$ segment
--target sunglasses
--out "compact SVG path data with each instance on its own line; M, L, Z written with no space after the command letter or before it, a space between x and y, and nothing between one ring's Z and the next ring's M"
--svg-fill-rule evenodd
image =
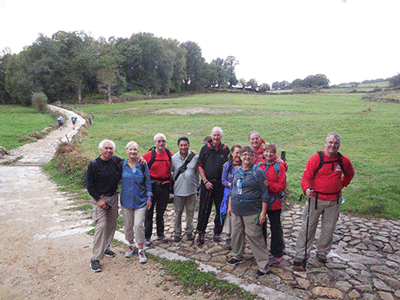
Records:
M166 143L166 140L157 140L157 143Z

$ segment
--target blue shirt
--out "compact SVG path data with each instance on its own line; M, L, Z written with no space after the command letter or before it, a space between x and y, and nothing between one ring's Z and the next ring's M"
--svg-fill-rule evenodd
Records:
M141 164L137 162L134 170L132 170L127 160L123 162L122 169L122 183L121 194L120 198L121 206L125 208L132 208L137 209L141 208L145 206L147 202L147 198L152 197L153 195L151 190L151 186L149 172L147 164L144 166L145 172L143 173Z

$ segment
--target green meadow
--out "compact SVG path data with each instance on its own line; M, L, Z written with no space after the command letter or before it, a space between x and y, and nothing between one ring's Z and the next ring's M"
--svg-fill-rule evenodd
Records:
M247 144L248 131L255 130L259 131L265 141L277 143L278 151L285 150L289 165L288 178L288 189L292 201L297 201L301 193L300 180L307 159L318 150L323 149L325 137L329 132L336 131L342 135L341 152L350 158L356 170L356 175L349 187L344 190L345 203L342 207L344 211L362 215L395 218L400 218L400 189L398 184L400 171L400 105L391 103L374 103L361 101L362 94L327 94L319 93L303 95L204 94L178 98L143 100L112 104L76 105L74 109L94 114L93 125L88 129L89 135L79 146L81 150L98 155L97 144L104 138L115 140L117 147L116 155L126 158L124 149L127 142L134 140L141 146L140 155L154 145L153 136L160 131L167 136L167 145L173 152L177 151L176 140L181 136L189 136L192 149L199 152L205 136L209 135L212 127L219 126L224 130L223 142L230 146L235 143ZM365 110L372 104L371 112Z
M48 114L39 114L34 108L12 105L0 105L0 146L2 146L9 150L16 148L28 142L32 142L37 139L30 139L29 135L40 131L49 126L55 125L55 119Z

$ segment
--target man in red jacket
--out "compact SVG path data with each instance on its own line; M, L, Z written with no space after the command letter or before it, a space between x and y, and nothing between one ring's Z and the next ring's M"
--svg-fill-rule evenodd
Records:
M342 189L349 185L355 173L353 166L349 159L338 152L340 146L341 138L338 133L329 133L325 141L325 146L324 150L314 154L309 158L302 176L301 183L302 188L305 194L309 199L306 204L303 219L296 246L296 252L294 264L297 267L304 265L309 256L314 241L319 218L322 214L321 223L321 234L317 242L317 260L322 263L327 263L327 254L330 252L333 240L333 235L339 215L342 198ZM305 248L307 240L307 251Z

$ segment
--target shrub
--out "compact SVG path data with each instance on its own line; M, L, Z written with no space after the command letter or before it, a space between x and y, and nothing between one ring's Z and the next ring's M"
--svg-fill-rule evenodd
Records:
M48 99L46 95L42 92L36 92L38 93L33 93L32 100L32 106L36 109L37 109L39 113L46 113L47 111L47 103Z

